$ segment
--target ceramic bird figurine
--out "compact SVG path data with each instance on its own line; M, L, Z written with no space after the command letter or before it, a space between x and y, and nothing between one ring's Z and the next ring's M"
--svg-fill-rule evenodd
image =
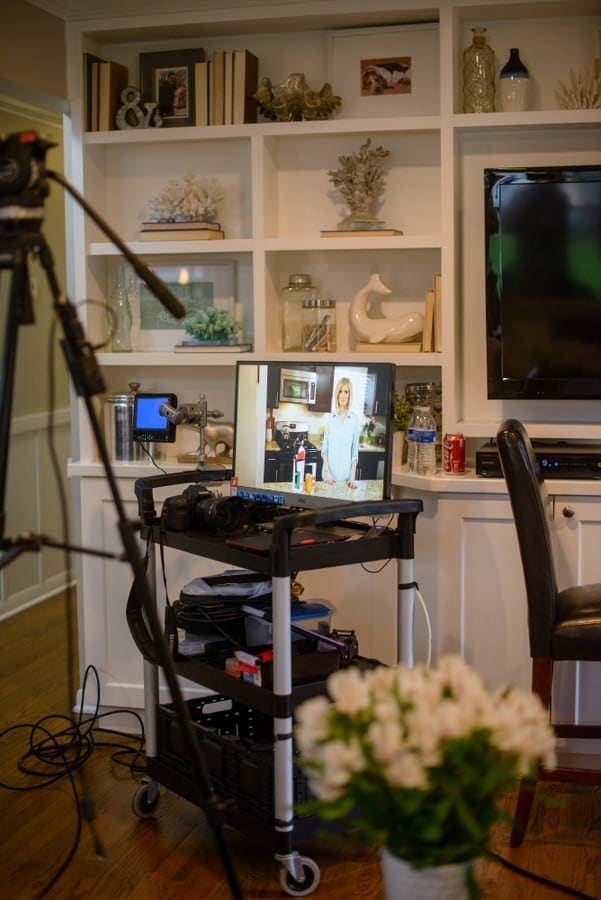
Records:
M424 320L422 314L417 311L393 318L380 317L376 318L368 316L369 297L373 293L383 296L391 295L392 291L384 285L380 278L379 274L373 273L369 280L353 297L349 311L349 324L358 338L369 343L379 343L387 341L405 342L414 338L423 331Z

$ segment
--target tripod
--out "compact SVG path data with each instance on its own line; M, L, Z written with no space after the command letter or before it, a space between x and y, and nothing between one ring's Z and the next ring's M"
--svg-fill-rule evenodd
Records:
M218 804L174 669L152 596L144 564L135 534L138 525L128 520L92 398L106 389L91 344L87 341L73 305L61 290L55 273L52 253L41 231L44 198L48 192L47 177L62 184L124 255L159 300L177 318L182 318L186 311L147 266L130 250L79 193L59 174L46 169L44 156L51 145L32 131L10 136L0 147L0 269L11 272L0 387L0 570L24 551L38 550L44 545L120 559L130 565L137 597L142 607L151 637L153 658L163 670L184 738L197 792L196 803L204 812L214 837L233 898L242 897L223 836ZM118 527L124 552L121 556L64 544L44 535L25 534L12 539L5 536L6 516L4 508L19 326L34 323L33 305L29 287L28 260L32 254L38 257L46 276L53 300L53 307L62 327L63 337L61 343L74 389L84 403L98 454L103 466L118 519Z

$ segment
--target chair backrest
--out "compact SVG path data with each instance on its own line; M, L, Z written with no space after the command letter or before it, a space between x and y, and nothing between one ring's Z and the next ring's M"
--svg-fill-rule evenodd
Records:
M523 425L515 419L506 419L497 432L497 444L515 522L527 594L530 650L533 658L551 658L551 633L555 619L557 586L550 531L551 510L543 477L530 440Z

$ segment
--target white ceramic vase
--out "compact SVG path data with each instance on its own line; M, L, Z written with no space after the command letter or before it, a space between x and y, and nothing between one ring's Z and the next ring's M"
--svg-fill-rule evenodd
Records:
M395 856L383 847L380 860L383 879L383 896L385 900L438 900L468 900L469 894L467 880L468 870L474 864L470 862L414 869L407 862Z

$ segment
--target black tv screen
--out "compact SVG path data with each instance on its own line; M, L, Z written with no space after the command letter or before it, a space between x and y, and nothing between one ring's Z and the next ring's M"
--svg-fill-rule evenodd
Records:
M237 361L234 464L234 485L238 495L246 499L303 508L313 508L345 502L389 499L391 487L392 407L396 366L388 363L336 362L259 362Z
M539 399L601 399L601 166L573 166L569 167L533 167L514 169L488 169L484 170L488 396L492 399L524 398Z

